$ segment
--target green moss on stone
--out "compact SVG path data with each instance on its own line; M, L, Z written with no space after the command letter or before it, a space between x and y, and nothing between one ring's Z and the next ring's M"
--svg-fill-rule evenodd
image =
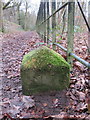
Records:
M43 67L47 67L47 65L50 69L51 66L49 65L55 66L53 67L57 66L56 67L60 66L69 67L69 65L61 55L57 53L53 50L50 49L45 46L42 47L36 50L34 50L30 52L26 55L24 57L22 63L22 67L26 69L27 67L27 69L31 68L29 69L33 68L31 69L35 68L39 68L39 69Z
M30 95L30 93L35 93L48 91L53 90L62 90L68 87L69 86L70 74L69 75L70 70L69 65L64 59L61 55L50 49L45 46L44 46L30 52L26 55L23 58L23 60L21 66L21 77L22 81L23 93L27 95Z

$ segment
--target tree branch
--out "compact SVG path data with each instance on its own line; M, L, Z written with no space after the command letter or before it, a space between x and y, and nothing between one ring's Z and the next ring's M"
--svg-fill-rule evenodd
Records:
M11 2L12 1L14 0L10 0L3 6L3 10L7 8L7 7Z
M18 6L18 4L10 6L9 6L4 9L7 9L12 8L16 6Z

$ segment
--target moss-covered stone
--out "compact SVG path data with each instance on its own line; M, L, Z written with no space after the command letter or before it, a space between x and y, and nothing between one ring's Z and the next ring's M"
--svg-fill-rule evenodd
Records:
M61 55L50 49L45 46L32 51L25 55L22 61L21 68L21 78L22 82L23 94L28 95L30 95L32 93L36 93L48 91L57 90L62 90L68 87L69 86L70 74L69 75L70 71L69 64L67 63Z

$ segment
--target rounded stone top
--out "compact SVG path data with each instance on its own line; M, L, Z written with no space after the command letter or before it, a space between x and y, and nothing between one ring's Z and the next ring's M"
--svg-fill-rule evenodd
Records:
M37 69L35 68L40 69L44 67L44 70L46 67L47 70L53 67L60 67L60 66L69 68L69 65L61 55L53 50L45 46L41 47L38 47L40 48L33 50L24 56L22 62L22 66L20 66L24 69L30 69L28 68L33 69Z

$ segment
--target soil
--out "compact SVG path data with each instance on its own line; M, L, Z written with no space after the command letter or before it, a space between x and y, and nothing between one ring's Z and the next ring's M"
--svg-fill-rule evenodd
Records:
M43 41L35 31L29 31L27 32L23 32L8 34L3 35L2 48L2 60L3 64L2 81L2 109L3 117L6 113L9 117L9 115L13 118L21 117L24 118L24 117L29 118L38 118L47 117L53 115L69 115L81 117L85 118L89 118L90 116L87 109L87 97L86 97L88 89L88 78L89 80L88 73L88 69L84 66L78 63L78 65L76 60L74 60L74 64L75 64L73 71L71 74L71 79L70 88L66 90L62 91L46 93L37 95L33 95L29 97L34 100L35 103L31 107L26 105L26 107L20 104L20 100L22 101L22 96L24 96L22 93L21 79L20 76L20 67L23 56L24 55L28 53L30 51L40 46L45 45ZM81 48L82 52L78 55L82 55L83 57L83 52L86 53L87 51L86 47L84 47L84 52ZM15 103L11 104L11 102L16 100L16 105ZM87 61L89 61L87 55L86 57ZM76 45L78 49L81 46L77 46L77 43ZM65 54L62 53L62 54L65 58ZM57 49L58 52L62 52L61 51ZM85 33L84 38L86 35ZM84 41L83 44L85 44ZM23 105L23 102L21 102L22 103Z

